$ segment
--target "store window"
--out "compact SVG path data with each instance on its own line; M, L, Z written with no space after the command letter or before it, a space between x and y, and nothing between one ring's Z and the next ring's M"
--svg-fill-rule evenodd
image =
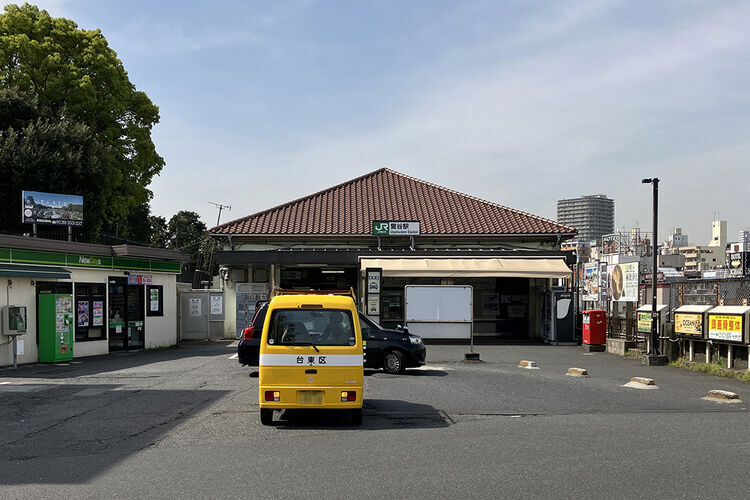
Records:
M163 316L163 285L147 285L147 316Z
M106 305L106 284L82 283L75 283L75 341L78 342L98 340L104 340L106 337L105 320L104 313Z

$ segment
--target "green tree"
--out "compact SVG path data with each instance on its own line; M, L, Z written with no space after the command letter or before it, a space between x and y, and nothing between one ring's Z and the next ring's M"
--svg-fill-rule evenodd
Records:
M111 183L112 195L104 206L105 229L111 231L116 226L128 228L128 214L151 199L152 193L147 188L153 177L161 171L164 161L157 153L151 138L152 127L159 121L158 107L131 83L121 61L110 47L100 30L81 30L72 20L51 17L47 12L27 3L21 6L8 4L0 16L0 87L16 87L37 96L39 104L52 113L87 126L101 145L105 147L106 163L111 170L107 181ZM127 229L119 235L127 237L131 231Z
M4 199L4 208L0 212L0 231L18 233L28 230L21 222L21 190L29 190L84 195L84 218L87 230L96 232L101 228L113 187L114 178L106 161L109 152L96 139L89 127L53 113L39 106L35 97L12 88L0 88L0 180L0 199Z
M169 240L168 244L169 248L181 250L187 253L193 253L199 251L200 244L207 229L205 224L200 220L200 216L195 212L182 210L173 215L168 224L168 228Z
M151 235L150 241L152 246L160 248L167 248L169 241L169 236L166 218L159 216L149 216L148 221L150 229Z

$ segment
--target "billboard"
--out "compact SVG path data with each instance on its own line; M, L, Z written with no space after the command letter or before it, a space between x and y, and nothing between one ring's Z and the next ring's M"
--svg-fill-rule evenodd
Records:
M674 318L674 329L675 333L681 334L686 336L701 337L703 336L703 313L675 313Z
M22 222L26 224L43 224L73 226L83 226L83 196L39 192L33 191L22 191Z
M637 261L630 263L624 263L615 265L610 273L610 286L611 296L613 301L628 302L637 302L638 298L639 276L639 265Z
M602 245L603 253L608 255L620 253L620 234L611 234L602 236Z
M581 290L582 300L587 301L599 301L599 287L600 283L599 262L583 263L583 274L581 284Z

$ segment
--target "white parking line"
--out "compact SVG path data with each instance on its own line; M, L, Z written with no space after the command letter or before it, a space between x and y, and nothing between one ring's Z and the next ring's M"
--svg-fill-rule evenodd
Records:
M227 358L228 359L233 360L231 359L236 359L238 358L238 354L236 353Z

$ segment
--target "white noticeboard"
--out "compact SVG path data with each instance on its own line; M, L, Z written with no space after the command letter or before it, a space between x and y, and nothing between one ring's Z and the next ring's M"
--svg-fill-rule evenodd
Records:
M405 298L406 304L405 320L410 332L425 338L454 339L471 339L473 314L473 290L471 286L458 286L448 285L436 286L406 285L405 290Z
M190 298L190 316L194 317L196 316L200 316L201 314L201 299L199 298Z
M210 311L211 315L221 315L223 312L223 297L220 295L212 295L210 298Z

